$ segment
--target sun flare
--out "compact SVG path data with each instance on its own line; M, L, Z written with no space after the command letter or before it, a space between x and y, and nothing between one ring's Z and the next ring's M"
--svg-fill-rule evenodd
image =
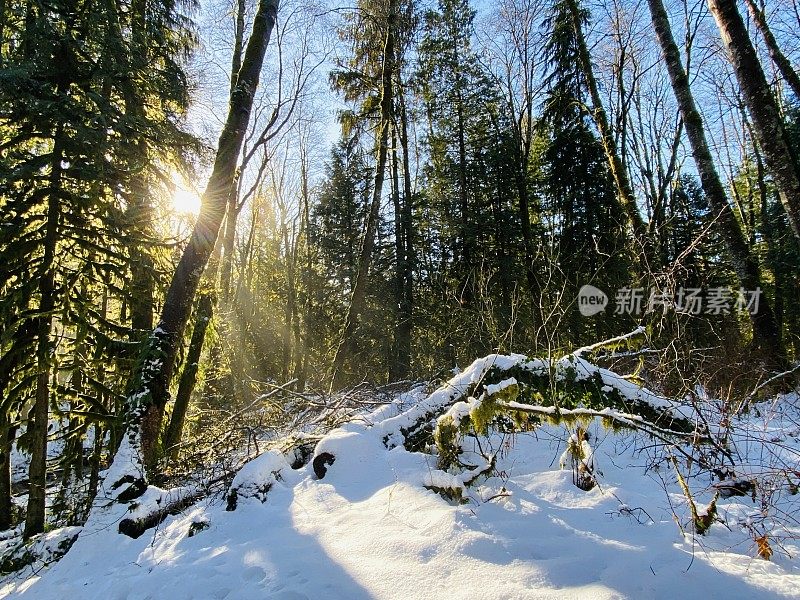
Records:
M175 213L183 215L191 215L195 216L199 214L201 206L201 199L199 194L191 184L187 182L178 174L173 177L172 207Z

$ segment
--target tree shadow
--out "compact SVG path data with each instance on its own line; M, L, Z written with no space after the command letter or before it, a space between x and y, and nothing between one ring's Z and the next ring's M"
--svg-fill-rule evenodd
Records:
M316 600L321 598L357 600L372 598L369 592L324 550L314 537L301 533L294 522L289 508L294 492L291 488L283 487L271 493L264 504L252 499L243 500L235 511L226 512L222 503L190 508L182 515L171 517L158 530L133 540L110 530L82 541L39 579L15 586L8 597L44 600L74 597L118 600L199 599L235 599ZM189 537L188 532L192 522L208 522L208 527Z

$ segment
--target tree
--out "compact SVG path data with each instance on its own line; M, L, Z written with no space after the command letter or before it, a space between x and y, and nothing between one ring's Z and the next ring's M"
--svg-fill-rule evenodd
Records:
M761 147L768 168L778 187L782 202L795 235L800 239L800 163L795 149L789 142L778 106L773 93L768 84L755 50L734 0L708 0L708 4L717 24L742 93L743 98L752 117L756 140Z
M156 173L158 162L177 163L194 141L180 129L180 119L186 106L188 85L180 63L194 42L190 28L174 3L147 7L137 2L130 8L111 1L84 7L74 2L43 2L22 11L4 4L2 15L5 36L0 51L4 67L0 100L0 133L5 154L0 173L0 206L9 223L0 240L4 261L1 303L4 322L0 384L4 415L2 452L7 455L16 425L27 421L26 432L17 440L18 448L30 451L30 490L25 530L28 537L44 530L48 434L51 404L59 409L68 401L72 412L92 405L96 413L110 412L108 393L95 368L80 368L87 344L96 344L98 356L111 362L122 355L115 336L129 334L128 329L96 308L94 300L100 286L120 298L118 290L128 273L128 251L146 242L134 231L126 231L122 206L140 195L142 177ZM142 38L153 46L130 61L128 54L143 46ZM1 506L9 507L4 481ZM65 455L83 450L71 443ZM31 363L22 359L27 351L37 358Z
M500 66L496 75L498 86L502 91L511 119L510 128L513 133L514 179L519 200L519 217L525 252L525 265L529 290L533 296L541 293L536 276L536 255L541 243L541 209L533 192L532 164L536 129L535 110L539 101L540 85L537 75L544 59L539 51L542 41L536 31L535 24L543 7L539 0L504 0L498 4L496 28L489 32L487 42L492 49Z
M784 79L789 85L794 94L796 99L800 100L800 77L794 69L790 61L781 50L776 39L768 25L764 8L759 8L756 4L755 0L745 0L748 10L751 15L765 42L771 59L778 69Z
M417 92L424 123L423 151L427 159L422 170L424 196L421 200L419 255L420 274L428 293L418 295L418 309L428 323L437 323L419 343L424 348L434 348L434 355L451 366L473 354L503 347L513 336L514 291L521 279L529 291L534 264L527 262L523 216L520 211L519 183L525 183L519 181L519 140L514 138L513 118L496 80L482 63L473 42L475 13L466 1L441 1L435 10L426 11L422 25L423 38L418 47Z
M145 464L152 468L158 456L158 445L165 407L169 398L169 390L179 345L182 339L200 279L210 257L217 238L234 181L236 167L250 116L253 100L266 50L278 12L278 0L260 0L251 33L230 99L228 115L219 138L215 160L203 197L202 207L188 243L184 250L169 287L158 325L148 340L133 378L127 401L131 432L140 446Z
M592 117L597 127L604 150L618 191L619 203L627 216L635 235L641 236L645 230L645 225L637 206L627 167L620 157L613 134L608 121L592 66L591 57L583 31L589 14L579 6L578 0L563 0L555 3L554 10L557 17L572 26L577 51L576 60L583 72L591 101Z
M575 35L575 23L568 3L559 2L554 5L547 22L550 30L545 53L549 67L546 82L548 92L541 125L549 139L543 154L544 176L554 229L556 260L570 297L576 297L581 285L592 282L613 290L626 285L630 266L625 249L627 240L625 226L628 219L618 201L617 190L602 143L590 129L591 114L585 109L591 86L579 57L583 51L582 41ZM602 323L582 318L564 321L566 331L562 332L571 343L583 343L595 336L606 336L615 324L613 318L605 317Z
M762 288L762 278L757 258L751 252L738 221L731 208L706 141L702 118L695 104L687 76L681 61L681 56L673 37L667 14L660 0L648 0L654 27L667 67L672 85L680 110L705 195L716 216L718 226L724 235L725 241L741 284L746 290L756 290ZM772 308L765 299L756 314L751 315L754 341L773 361L781 362L780 335Z
M394 120L394 79L396 55L398 8L396 0L389 0L378 20L377 31L370 28L382 41L382 48L377 57L377 62L370 65L379 75L379 85L378 98L379 114L375 140L376 166L370 206L366 218L359 256L358 267L350 301L340 339L330 371L331 386L338 386L344 381L342 367L354 351L354 337L364 305L366 294L367 279L372 256L387 165L390 127Z

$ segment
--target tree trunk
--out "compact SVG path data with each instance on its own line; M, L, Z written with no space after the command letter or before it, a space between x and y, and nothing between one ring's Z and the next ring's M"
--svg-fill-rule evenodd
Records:
M10 454L13 444L18 424L11 422L10 412L13 399L5 395L0 403L0 452L2 456L0 462L0 523L11 522L12 514L11 473ZM0 358L0 394L5 393L13 378L14 372L24 360L29 360L30 340L34 338L37 324L35 318L28 318L18 326L11 339L11 346ZM0 530L7 529L7 527L0 527Z
M7 530L13 526L13 509L11 483L11 462L10 457L13 446L16 430L8 421L7 415L4 413L0 415L0 531Z
M301 278L303 294L302 299L302 327L300 318L296 319L295 332L295 345L297 349L293 376L297 381L296 387L300 392L305 389L307 374L307 369L309 350L309 329L311 302L310 277L312 269L312 258L310 246L308 241L310 217L310 199L308 175L308 157L305 145L305 140L301 140L300 154L301 176L301 198L302 202L299 241L298 254L302 248L304 261L302 265Z
M785 209L795 236L800 237L800 164L794 149L789 142L776 100L769 86L741 16L734 0L708 0L708 5L718 25L745 102L751 115L757 142L761 147L767 166L779 190L781 201Z
M676 97L705 195L716 217L716 222L724 238L735 269L743 288L753 291L761 288L762 280L758 261L751 252L738 221L731 208L718 174L706 140L702 118L696 107L687 76L681 61L680 53L673 37L667 15L661 0L648 0L655 32L665 60L673 89ZM751 315L754 343L776 362L780 362L782 356L779 332L770 303L762 295L758 313Z
M567 0L572 20L578 46L580 68L586 78L592 104L592 116L600 134L601 142L609 164L609 168L617 188L620 207L629 220L635 235L640 236L645 233L645 224L638 210L630 181L630 177L625 163L620 158L602 101L594 74L590 55L583 32L583 28L579 9L576 0Z
M392 83L394 68L395 21L396 17L394 5L391 5L384 45L381 79L381 97L380 101L381 115L380 127L377 139L377 159L373 191L370 209L367 215L358 263L358 269L344 326L331 369L331 388L340 386L345 379L342 368L346 360L352 356L354 337L360 316L363 311L366 295L367 278L371 261L379 215L380 204L387 165L389 128L392 122L393 110L393 87Z
M130 284L131 300L130 312L132 333L132 338L137 341L141 340L143 332L152 331L154 318L155 268L152 258L145 248L146 240L152 232L151 227L153 208L148 199L146 188L141 180L144 176L139 172L134 178L131 203L128 212L126 220L142 239L134 239L130 252L130 270L131 280Z
M220 276L220 290L223 306L228 306L230 298L232 274L233 270L233 259L234 245L236 234L236 225L239 213L238 208L238 177L236 177L233 182L227 204L224 232L222 240L222 258Z
M400 107L400 139L402 154L403 178L403 189L400 224L404 243L401 249L400 263L398 271L401 277L402 291L399 300L396 334L397 350L396 379L405 379L409 374L411 362L411 339L413 328L413 252L414 248L413 215L413 195L411 177L409 149L408 120L402 87L398 91Z
M463 278L459 292L459 300L463 306L471 303L474 295L473 290L474 283L472 269L473 242L474 234L471 225L468 189L464 103L462 93L462 76L457 44L454 44L452 58L455 71L455 78L454 87L456 95L456 125L458 148L458 193L462 244L461 265Z
M764 10L758 8L754 0L744 0L757 27L761 33L765 41L770 56L773 62L777 67L783 78L789 85L797 99L800 100L800 78L789 60L782 52L767 22Z
M399 338L398 334L401 320L400 309L403 299L404 287L403 283L404 273L402 264L405 244L402 222L399 175L399 161L397 127L392 127L391 142L391 194L394 216L394 237L395 265L393 286L394 302L393 310L394 314L393 333L389 360L388 381L395 381L401 378L399 374Z
M179 345L185 329L200 279L214 247L234 180L238 159L247 127L265 53L277 15L279 0L261 0L234 89L231 94L228 116L220 136L214 166L203 196L203 203L187 247L184 251L168 290L158 327L153 331L145 358L137 368L134 378L137 383L129 397L137 410L134 418L140 418L141 448L146 465L152 466L157 456L157 445Z
M181 440L186 416L194 388L207 329L213 317L215 298L213 292L203 292L199 297L195 313L195 322L184 365L175 399L169 424L164 437L164 447L169 456L174 457L177 453L177 447Z
M290 374L293 354L294 326L296 318L297 291L295 273L297 236L292 243L289 236L288 225L286 221L287 215L283 214L281 218L282 222L282 234L286 255L287 269L286 274L287 296L284 311L283 345L282 352L282 377L284 381L288 380Z
M24 533L25 539L44 531L46 500L46 464L50 392L49 384L53 347L51 336L52 314L55 304L55 277L54 266L60 215L60 209L57 191L60 185L62 154L61 143L62 129L60 125L55 136L49 185L51 189L48 199L46 232L42 265L43 271L39 285L40 300L37 321L37 349L36 356L38 372L36 382L32 417L28 425L28 433L31 438L31 453L29 469L29 492Z

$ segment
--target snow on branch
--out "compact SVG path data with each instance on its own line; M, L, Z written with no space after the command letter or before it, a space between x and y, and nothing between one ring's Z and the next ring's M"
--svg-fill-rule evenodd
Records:
M580 356L589 352L611 345L615 345L641 335L646 331L644 326L640 326L628 333L593 344L581 347L572 353L576 356Z

